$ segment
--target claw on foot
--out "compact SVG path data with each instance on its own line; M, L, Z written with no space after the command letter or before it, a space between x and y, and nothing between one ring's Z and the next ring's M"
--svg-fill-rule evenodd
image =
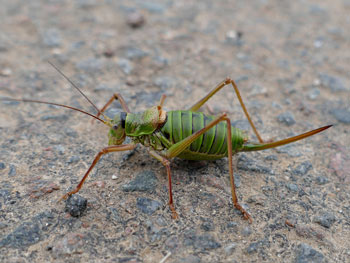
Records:
M238 203L234 205L236 206L235 207L240 211L241 211L242 214L245 219L249 221L250 225L253 221L252 218L248 212L240 205Z
M179 217L177 213L173 204L169 204L171 212L172 212L172 218L174 219L178 219Z

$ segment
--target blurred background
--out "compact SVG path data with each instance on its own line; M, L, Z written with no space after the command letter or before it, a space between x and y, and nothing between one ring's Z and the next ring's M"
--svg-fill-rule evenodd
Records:
M241 154L233 158L239 198L252 215L254 222L250 225L232 208L226 159L215 162L190 162L175 160L172 164L175 203L181 220L172 221L167 205L167 180L164 167L150 156L142 146L129 153L120 153L104 156L94 170L80 193L87 199L88 207L80 217L74 217L65 212L64 202L56 204L58 197L77 184L99 150L107 145L107 128L78 113L46 105L0 101L0 260L4 262L48 261L95 262L204 262L346 262L350 257L350 153L349 149L350 101L350 44L349 23L350 1L287 1L265 0L239 1L112 1L83 0L19 1L0 1L0 97L27 98L63 103L95 113L91 106L48 62L52 62L70 78L98 107L102 107L115 92L121 93L132 111L138 112L156 104L163 93L167 95L165 106L166 110L187 109L228 76L237 82L249 112L264 139L279 139L329 124L336 125L323 133L293 145L265 152ZM227 87L209 101L202 111L215 115L226 111L237 127L247 130L252 140L256 141L231 87ZM107 113L112 116L122 109L116 101ZM129 188L133 183L150 184L142 190Z

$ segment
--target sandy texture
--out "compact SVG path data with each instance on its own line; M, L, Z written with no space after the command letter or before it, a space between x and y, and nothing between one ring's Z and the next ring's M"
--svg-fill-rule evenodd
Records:
M107 127L82 114L46 105L0 101L0 262L160 262L270 262L350 262L350 105L350 19L350 2L346 0L324 1L208 1L109 1L87 0L19 1L0 1L0 97L30 98L67 104L94 113L94 108L46 62L51 61L73 80L99 108L116 92L122 93L132 111L141 111L159 102L160 94L167 94L166 109L186 109L227 76L236 80L257 128L265 139L280 139L329 124L336 125L327 131L301 142L274 150L236 155L234 160L239 199L255 220L251 225L232 207L228 173L227 159L214 162L193 162L178 160L172 162L173 183L175 203L181 219L174 221L168 208L167 178L164 167L149 155L143 146L129 153L117 153L104 156L93 171L78 196L65 207L65 202L56 203L64 193L76 186L98 151L107 145ZM243 114L232 88L227 87L213 98L202 111L217 114L225 110L238 127L248 130L252 139L256 140ZM116 101L108 112L110 116L122 109Z

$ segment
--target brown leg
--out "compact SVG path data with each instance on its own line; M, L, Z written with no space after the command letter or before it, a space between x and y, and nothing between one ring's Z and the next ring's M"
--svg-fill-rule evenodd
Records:
M218 85L204 97L192 106L189 110L196 111L221 89L226 86L230 84L232 85L234 89L242 108L252 128L260 143L264 143L256 128L252 121L250 116L246 108L239 91L236 84L235 83L232 79L228 78L222 82Z
M172 189L171 174L170 165L170 161L160 155L154 151L150 150L152 151L149 151L150 155L157 159L158 160L166 167L168 179L168 185L169 201L169 205L171 212L172 210L172 215L173 219L177 219L178 217L178 215L175 209L174 203L173 202Z
M232 200L235 207L243 214L244 218L248 220L251 224L252 223L252 219L249 213L238 203L238 199L236 193L236 189L234 179L233 167L232 160L232 143L231 138L232 140L231 129L231 122L229 118L225 117L224 119L227 123L227 132L228 152L229 171L231 187Z
M127 144L125 145L120 145L110 146L103 149L97 154L94 160L89 168L80 182L74 190L66 194L59 199L60 202L62 199L66 199L70 196L78 192L81 188L84 182L87 178L89 174L94 167L97 163L101 157L103 155L112 152L114 152L123 151L135 149L136 145L131 144Z
M239 204L237 199L233 173L232 156L232 141L231 128L231 124L230 120L225 113L219 117L214 120L205 127L188 137L170 147L167 151L165 155L166 158L172 158L177 156L183 151L189 147L191 143L195 141L198 137L222 121L227 121L227 133L228 155L229 168L230 180L231 184L232 200L234 205L243 215L245 219L249 220L250 224L252 221L252 219L248 212ZM171 195L171 192L168 193ZM170 176L170 169L169 174ZM172 196L171 199L172 201Z
M130 111L127 106L125 101L121 95L117 93L115 93L103 107L97 114L96 116L99 117L107 108L114 100L119 100L120 103L122 107L125 112L129 113Z

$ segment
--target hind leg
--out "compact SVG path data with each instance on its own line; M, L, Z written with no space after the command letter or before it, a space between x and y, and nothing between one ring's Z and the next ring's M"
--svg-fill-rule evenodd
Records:
M237 86L233 80L229 78L225 78L227 79L223 81L212 90L204 97L192 106L189 110L194 111L196 111L203 105L213 96L220 90L224 87L230 84L231 84L235 91L237 97L246 116L252 128L260 143L264 142L261 137L252 121L250 116L246 108L239 91Z

